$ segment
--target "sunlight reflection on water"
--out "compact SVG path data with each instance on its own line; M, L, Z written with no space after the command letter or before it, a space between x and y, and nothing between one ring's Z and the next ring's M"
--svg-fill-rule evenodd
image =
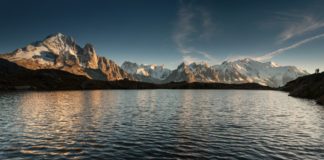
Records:
M311 101L289 97L286 93L273 91L214 90L111 90L101 91L96 91L27 92L12 92L0 93L0 159L6 159L22 157L34 159L57 159L64 158L73 159L114 158L127 159L137 157L167 159L171 158L184 159L215 159L219 158L248 159L324 159L324 107L316 105Z

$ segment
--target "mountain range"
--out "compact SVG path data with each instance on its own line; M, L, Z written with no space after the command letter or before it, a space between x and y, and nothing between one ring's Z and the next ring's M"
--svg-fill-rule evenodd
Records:
M256 90L273 90L273 88L267 86L263 86L256 83L233 84L215 83L204 83L196 82L192 83L182 82L174 82L161 84L147 83L133 80L131 81L127 79L111 81L101 80L97 80L91 79L81 75L76 75L62 70L52 69L41 69L33 70L20 66L13 62L0 58L0 91L9 90L44 90L48 91L55 90L82 90L105 89L233 89Z
M0 57L21 66L31 70L46 69L62 70L77 75L81 75L90 79L111 81L127 79L137 81L161 84L161 83L180 82L184 81L189 82L218 83L240 84L241 83L257 83L265 86L276 87L283 86L288 82L297 78L308 74L307 72L294 66L281 66L273 62L261 62L247 58L234 61L224 61L222 64L209 66L207 63L181 63L176 69L172 70L166 68L162 65L157 65L153 64L149 65L139 64L128 61L126 61L120 66L116 64L113 60L97 55L93 45L89 43L82 47L71 37L58 33L48 36L43 40L32 43L22 48L20 48L10 53L0 54Z

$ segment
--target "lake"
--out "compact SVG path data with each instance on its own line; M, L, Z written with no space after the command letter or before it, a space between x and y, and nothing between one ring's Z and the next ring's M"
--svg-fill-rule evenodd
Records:
M0 159L118 159L238 159L324 159L324 107L317 105L312 101L290 97L287 93L276 91L219 90L97 90L93 91L20 92L0 92Z

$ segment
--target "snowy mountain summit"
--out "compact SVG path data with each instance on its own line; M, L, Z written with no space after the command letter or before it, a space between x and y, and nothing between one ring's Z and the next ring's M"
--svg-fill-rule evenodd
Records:
M133 63L128 61L126 61L122 64L121 68L128 73L131 74L141 81L157 83L161 82L167 78L171 72L172 71L163 67L165 66L161 65L160 66L155 64L145 65L144 64L138 65L137 63Z
M86 44L83 48L79 46L73 38L69 36L64 35L60 33L57 33L47 36L44 40L35 42L30 44L25 47L15 50L14 52L3 55L0 55L3 58L16 63L21 66L26 68L35 70L38 69L57 69L66 71L74 74L87 76L88 78L102 80L117 80L121 79L128 78L132 79L132 77L121 69L114 61L98 56L92 44Z

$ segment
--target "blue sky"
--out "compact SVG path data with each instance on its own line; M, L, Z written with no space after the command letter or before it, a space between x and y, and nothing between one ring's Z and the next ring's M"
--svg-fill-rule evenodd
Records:
M324 1L318 0L297 0L291 1L274 0L270 1L248 0L220 0L216 1L210 0L185 0L181 1L173 0L87 0L58 0L54 1L26 0L0 0L0 17L1 21L0 30L0 53L10 52L31 42L41 40L50 34L59 32L74 37L79 45L83 45L88 42L94 44L98 54L114 60L120 64L126 60L146 64L163 64L167 67L173 69L181 62L206 61L210 64L218 64L225 60L233 60L248 57L263 61L273 61L283 65L295 65L311 72L317 67L324 71Z

